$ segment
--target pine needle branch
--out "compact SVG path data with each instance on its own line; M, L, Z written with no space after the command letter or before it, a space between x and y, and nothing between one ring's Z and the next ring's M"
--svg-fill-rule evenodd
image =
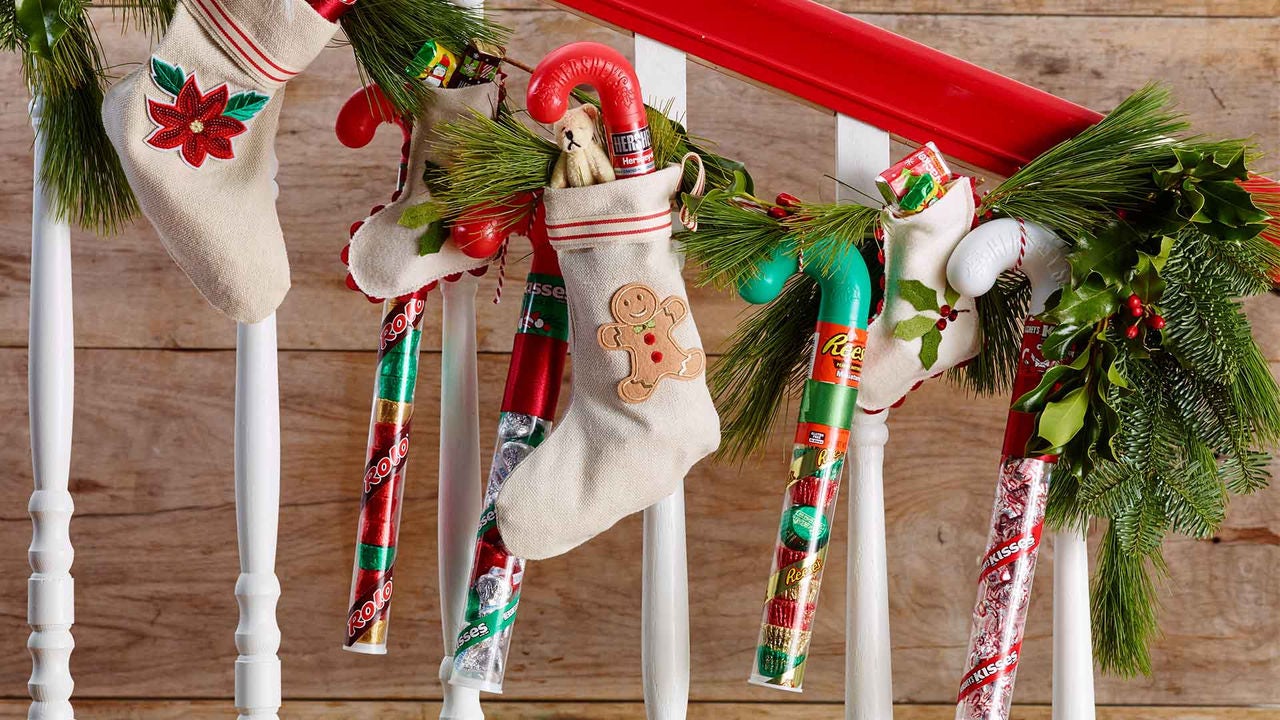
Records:
M510 31L485 19L480 12L453 4L448 0L361 0L343 15L340 22L347 41L353 49L362 83L375 82L398 111L414 117L431 100L430 90L421 83L411 81L405 69L421 47L428 41L434 41L459 54L473 39L503 45Z

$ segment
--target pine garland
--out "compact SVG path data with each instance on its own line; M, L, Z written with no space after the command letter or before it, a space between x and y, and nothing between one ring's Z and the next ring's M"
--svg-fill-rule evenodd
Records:
M506 41L510 31L485 19L479 10L461 7L447 0L360 0L339 19L343 32L353 51L362 82L377 84L395 108L404 115L415 116L430 101L431 91L421 83L408 81L405 67L426 42L434 41L459 54L473 39L500 45Z
M983 196L978 210L983 218L1013 217L1047 226L1068 241L1072 281L1052 298L1041 319L1056 326L1044 345L1047 356L1063 362L1015 406L1038 416L1031 452L1059 454L1050 488L1048 519L1056 527L1085 527L1096 519L1106 526L1093 578L1092 605L1096 657L1104 670L1124 675L1150 672L1149 642L1158 630L1157 582L1166 571L1160 545L1171 531L1203 539L1218 531L1231 495L1253 492L1268 484L1269 449L1280 442L1280 391L1255 340L1239 299L1270 291L1280 277L1280 184L1249 173L1250 150L1245 143L1183 136L1189 128L1162 88L1151 86L1135 92L1097 125L1049 150ZM798 275L776 300L742 320L721 360L709 370L709 382L724 420L721 456L740 457L760 447L803 374L818 297L813 281ZM761 201L739 186L694 201L700 230L681 236L689 258L701 267L698 282L731 289L751 277L754 265L782 246L804 250L806 260L822 261L811 239L825 235L870 246L877 210L852 206L777 205ZM950 376L975 393L1004 392L1013 379L1029 293L1025 278L1008 272L978 302L983 352Z
M867 252L878 226L880 209L857 205L804 203L783 194L773 204L753 196L744 181L684 201L696 216L697 230L676 235L690 261L700 267L697 284L732 290L756 276L758 265L782 247L801 256L805 264L828 269L849 242L862 249L872 275L883 274L883 266ZM742 459L761 448L788 397L799 390L807 371L810 338L820 299L816 284L804 274L793 277L778 298L749 314L729 340L724 353L708 370L709 386L722 418L722 442L717 457L726 460Z
M1104 670L1125 675L1150 672L1149 644L1157 629L1156 579L1166 571L1159 549L1169 532L1207 539L1219 529L1230 495L1253 492L1268 484L1269 448L1280 442L1280 392L1257 345L1239 299L1269 291L1280 270L1280 248L1275 243L1274 184L1251 176L1246 167L1250 152L1245 143L1179 137L1187 125L1169 108L1167 91L1149 86L1135 94L1095 127L1049 151L988 194L982 205L988 212L1036 221L1058 232L1070 244L1071 283L1053 298L1041 318L1057 326L1045 342L1046 356L1064 361L1015 406L1039 415L1032 452L1059 454L1050 492L1048 520L1057 527L1086 527L1094 518L1107 524L1092 583L1095 656ZM1018 318L1018 310L1003 308L1002 317Z
M495 119L473 111L472 117L439 126L435 145L453 158L450 167L434 174L430 180L438 189L432 202L442 206L444 215L451 218L478 207L491 207L514 223L524 214L514 210L521 201L531 208L541 190L547 186L560 151L547 129L534 123L525 111L515 111L503 104ZM706 143L690 136L679 122L668 117L663 108L645 105L657 164L659 168L678 163L690 152L700 155L707 170L707 186L713 188L734 179L750 182L741 163L724 158L705 148ZM685 187L691 187L696 169L691 165L686 168ZM576 91L574 96L582 102L596 103L595 97ZM597 131L597 137L604 137L602 125Z
M87 0L65 0L45 4L24 2L21 14L15 0L0 0L0 48L22 53L24 78L30 92L42 102L41 130L46 147L38 174L51 200L54 216L103 235L119 230L137 215L138 207L101 120L101 103L110 78L99 42L89 17ZM501 44L508 31L486 20L475 11L464 9L446 0L360 0L340 21L355 54L361 77L377 82L397 109L412 115L431 95L420 83L409 82L404 69L423 43L434 39L459 52L473 39ZM173 14L178 0L139 0L113 9L128 30L137 30L159 39Z

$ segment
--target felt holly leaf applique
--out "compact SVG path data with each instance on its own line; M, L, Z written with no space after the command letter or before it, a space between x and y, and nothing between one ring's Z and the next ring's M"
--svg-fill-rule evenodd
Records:
M410 206L403 211L397 221L400 226L412 229L425 228L424 232L419 238L419 256L425 256L439 252L448 236L448 230L444 222L443 215L444 208L440 203L429 200L422 203Z
M223 116L243 121L249 120L264 108L269 100L269 96L252 91L246 91L234 94L228 100Z
M898 282L898 295L921 313L898 322L894 328L894 337L907 342L920 339L921 347L918 356L924 368L928 370L937 362L939 349L942 339L942 331L962 313L970 310L957 310L954 306L961 296L948 285L944 290L941 303L935 290L919 280L905 279Z

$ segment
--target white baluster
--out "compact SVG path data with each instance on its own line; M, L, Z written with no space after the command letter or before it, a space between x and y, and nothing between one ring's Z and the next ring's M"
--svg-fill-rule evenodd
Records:
M848 543L845 699L845 717L851 720L890 720L893 711L887 569L883 487L883 456L889 434L887 423L888 410L871 415L859 410L855 414L850 440L852 460L848 465Z
M1075 530L1066 530L1052 533L1052 544L1054 555L1052 720L1095 720L1095 711L1089 587L1088 552L1085 534Z
M438 527L439 586L443 640L445 655L438 671L443 690L442 720L484 720L478 690L450 684L456 640L464 622L469 582L475 548L476 520L482 511L475 306L478 279L464 272L458 281L440 283L443 297Z
M689 677L688 591L684 492L682 481L674 493L644 511L643 587L642 608L642 671L646 712L649 720L684 720L687 712ZM671 102L670 116L683 121L686 111L686 58L683 52L638 35L635 39L635 69L646 99L652 102Z
M277 653L280 643L280 631L276 621L276 607L281 588L275 573L280 483L280 439L275 314L258 323L237 325L235 428L235 482L240 571L235 590L240 612L235 638L238 655L235 665L235 702L241 720L275 720L281 701L281 667Z
M34 488L28 507L34 530L28 556L32 573L28 582L28 621L32 630L27 643L33 661L28 688L32 701L28 715L29 720L72 720L74 715L70 700L74 685L68 662L75 644L70 631L74 621L74 581L70 574L74 553L68 531L74 507L68 486L72 433L74 361L70 235L68 223L53 218L52 201L41 184L40 171L47 141L41 129L43 101L37 96L30 105L31 122L35 131L28 375L30 426Z
M845 717L851 720L890 720L892 713L891 645L889 627L888 585L883 490L883 453L888 438L887 411L871 415L857 411L850 437L852 462L848 462L848 552L846 622ZM885 131L843 115L837 115L837 176L842 184L837 187L837 199L860 204L877 203L878 192L874 185L874 176L889 166L890 138Z

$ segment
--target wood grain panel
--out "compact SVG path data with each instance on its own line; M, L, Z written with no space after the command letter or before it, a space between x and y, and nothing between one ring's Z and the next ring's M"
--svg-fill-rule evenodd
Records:
M1255 135L1262 150L1280 151L1280 111L1269 78L1280 64L1280 20L1053 16L1049 17L883 14L864 17L891 30L1102 111L1151 78L1166 78L1199 128L1215 134ZM310 72L290 84L279 141L282 222L289 242L294 288L280 312L280 344L288 349L366 349L377 312L344 288L338 254L350 223L388 197L400 141L389 131L359 152L340 147L332 135L332 121L340 104L358 83L349 52L336 48L322 54ZM205 305L167 257L145 221L114 237L98 238L77 232L74 251L77 341L80 346L196 349L233 347L232 325ZM690 126L699 134L718 141L724 154L747 158L764 195L785 190L809 198L831 199L831 183L823 177L834 170L832 121L826 114L700 66L690 69ZM0 162L0 346L21 347L26 341L31 161L25 97L13 55L0 59ZM602 40L629 52L630 39L558 10L499 11L495 16L517 30L510 53L530 63L563 42L579 39ZM697 289L692 297L708 346L718 347L744 306L730 295ZM94 13L110 58L122 73L146 56L146 39L136 34L122 37L108 10ZM517 303L509 300L498 306L482 303L480 343L484 350L506 352ZM1270 305L1256 308L1264 325L1280 325L1280 313ZM511 278L522 278L526 265L517 261L507 268ZM1280 339L1271 339L1268 356L1280 358ZM514 77L512 94L523 95L524 78ZM1038 12L1054 6L1043 2L1032 7Z
M351 701L286 701L282 714L291 720L435 720L439 717L439 703ZM212 701L93 701L75 702L77 711L97 720L222 720L230 711L229 704ZM630 720L645 716L641 703L534 703L485 700L484 709L489 720ZM695 703L689 706L688 720L840 720L845 716L839 705L797 702L783 703ZM1098 708L1097 720L1276 720L1277 710L1222 707L1179 708L1172 707L1105 706ZM948 720L955 715L952 706L897 705L894 709L895 720ZM1045 706L1015 706L1012 716L1018 720L1049 720L1052 713ZM26 718L26 705L16 701L0 701L0 718Z
M231 693L236 564L232 476L232 352L88 350L79 351L76 432L71 485L78 509L72 524L78 596L75 667L78 695L99 698L229 698ZM442 648L435 586L436 433L431 420L417 424L404 519L400 575L389 657L356 656L338 651L347 595L373 360L367 353L287 352L281 354L283 478L279 571L284 590L279 613L287 697L315 699L432 699L438 697L435 674ZM984 541L1004 410L1000 401L972 401L935 382L893 413L886 471L896 700L914 703L946 703L953 694L973 599L973 569ZM1280 702L1274 679L1280 672L1274 641L1280 632L1280 504L1274 491L1236 502L1218 543L1172 540L1165 551L1173 571L1165 586L1164 638L1155 649L1155 678L1100 681L1099 701L1112 703L1241 704ZM509 673L506 699L639 700L640 522L633 516L582 549L530 567ZM788 441L780 427L764 456L740 466L701 463L687 479L693 648L692 696L697 700L777 702L778 695L746 684ZM31 486L25 432L25 352L0 349L0 411L14 427L0 457L13 471L0 480L0 493L11 499L0 515L0 588L0 636L8 638L9 652L0 653L0 697L19 697L29 670L23 602L30 526L23 508ZM837 701L842 695L844 512L840 512L803 701ZM1019 701L1044 704L1049 698L1051 552L1041 570L1019 685ZM481 357L482 448L490 446L506 357ZM426 355L417 404L430 418L438 405L438 356Z

